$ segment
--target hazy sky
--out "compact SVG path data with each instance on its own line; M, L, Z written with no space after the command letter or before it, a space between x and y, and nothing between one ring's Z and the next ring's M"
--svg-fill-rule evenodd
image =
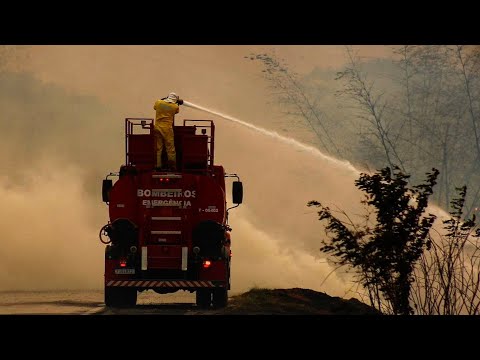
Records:
M24 68L34 72L35 76L45 81L54 83L77 93L93 94L110 106L131 114L151 115L151 101L171 91L175 91L184 99L204 105L214 106L225 112L259 121L272 113L271 105L267 105L265 101L270 92L261 76L261 64L244 58L250 54L274 51L278 58L284 58L294 71L309 72L315 67L340 69L345 60L344 46L296 46L229 46L41 46L31 48L30 56ZM360 56L373 57L390 55L391 51L390 46L356 46Z
M11 125L3 127L1 149L3 154L15 153L19 160L14 164L6 154L2 159L8 168L0 175L1 214L3 234L0 268L0 289L75 288L102 288L104 246L98 241L98 231L108 220L108 212L100 197L101 180L109 171L117 171L124 157L124 117L153 117L153 102L173 90L184 99L272 130L272 119L279 116L258 64L245 58L248 54L274 50L265 46L34 46L26 49L28 56L14 66L16 71L27 71L34 80L26 77L16 80L24 84L8 94L11 98L1 103L3 113L18 114L21 108L33 117L25 116L24 125ZM320 286L332 269L320 256L318 249L323 232L315 212L305 204L314 199L352 211L358 211L360 195L354 185L356 173L346 166L203 112L182 107L177 122L186 118L215 119L217 126L216 160L224 165L227 171L238 173L244 183L244 204L231 212L233 255L232 291L244 291L252 286L277 287L306 287L341 296L351 287L335 274ZM298 72L309 72L316 66L324 68L340 68L344 60L343 46L275 46L276 53ZM390 55L390 48L381 46L358 47L361 56L381 57ZM13 172L20 174L21 184L11 180ZM32 105L32 99L43 99Z

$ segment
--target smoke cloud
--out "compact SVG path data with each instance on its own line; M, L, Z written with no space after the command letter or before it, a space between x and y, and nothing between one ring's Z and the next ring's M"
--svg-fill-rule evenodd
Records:
M13 185L4 177L0 178L0 197L2 201L2 214L1 218L2 238L0 254L0 289L6 290L75 289L79 288L88 289L98 288L102 285L103 265L103 254L102 247L93 228L89 226L89 217L93 207L85 199L88 195L82 186L81 181L85 176L85 172L75 166L63 166L50 159L39 162L37 171L26 171L22 174L26 180L26 185L19 186Z
M270 129L277 115L266 85L258 74L259 66L245 60L244 56L262 47L180 46L35 46L28 50L30 54L19 73L4 73L0 83L0 104L2 109L0 155L3 166L0 175L2 246L0 253L0 290L69 289L101 288L103 277L103 246L98 239L98 230L108 219L108 212L100 197L101 179L111 171L117 171L124 160L124 117L153 117L153 102L173 90L185 100L226 113L248 123ZM360 193L353 184L357 174L349 165L329 159L257 131L198 110L181 107L176 123L186 119L212 119L216 121L216 163L224 165L227 172L239 174L244 184L244 203L230 213L233 246L232 287L233 292L243 291L253 286L270 287L306 287L342 296L351 289L351 284L324 259L319 251L324 230L314 210L305 206L309 200L317 200L333 208L338 207L350 213L360 213ZM321 46L300 51L317 59L332 56L332 48L324 53ZM228 182L228 201L231 201L231 188ZM303 59L293 58L292 66ZM287 55L295 52L281 48ZM293 125L289 133L296 135Z

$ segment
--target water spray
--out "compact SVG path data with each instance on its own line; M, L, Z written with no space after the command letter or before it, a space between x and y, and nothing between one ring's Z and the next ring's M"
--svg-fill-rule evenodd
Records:
M357 174L361 172L354 167L351 163L345 160L340 160L324 154L318 149L312 146L307 145L300 142L294 139L283 136L274 131L272 131L256 126L252 124L227 115L192 103L184 100L182 105L185 106L203 111L216 115L225 119L239 124L243 126L247 127L265 135L276 139L288 144L292 145L297 148L310 153L316 156L318 156L336 165L340 165L345 167Z
M268 130L254 125L241 120L207 108L183 100L183 105L210 113L239 124L254 130L265 135L276 139L293 146L303 151L306 151L313 155L324 159L338 166L343 166L357 175L361 172L354 167L351 163L345 160L340 160L324 154L317 148L302 143L294 139L280 135L277 132ZM432 211L436 212L436 215L440 217L448 217L448 213L444 210L436 206L432 206Z

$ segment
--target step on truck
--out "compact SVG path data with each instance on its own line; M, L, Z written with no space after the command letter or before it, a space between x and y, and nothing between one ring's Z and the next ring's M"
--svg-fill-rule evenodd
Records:
M228 291L231 287L230 277L231 269L231 229L228 224L228 212L242 203L243 195L243 186L238 175L226 173L224 167L214 163L215 127L213 120L184 120L182 125L174 125L174 139L176 151L176 171L156 169L156 145L153 130L154 120L143 118L125 118L125 162L116 173L110 172L102 182L102 199L108 206L109 222L100 229L99 239L105 246L104 300L107 307L132 307L136 305L138 293L148 290L161 294L171 293L183 290L196 293L196 304L200 307L226 307L228 300ZM232 178L231 208L227 206L226 178Z

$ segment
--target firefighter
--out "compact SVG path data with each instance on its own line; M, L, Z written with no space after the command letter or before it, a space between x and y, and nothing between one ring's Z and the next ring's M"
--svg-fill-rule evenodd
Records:
M176 153L174 143L174 131L173 133L174 118L175 114L179 113L179 104L182 103L178 96L172 91L167 97L156 101L154 105L154 110L156 110L154 132L156 143L156 168L162 168L162 153L164 144L167 153L168 163L167 167L171 170L176 170Z

